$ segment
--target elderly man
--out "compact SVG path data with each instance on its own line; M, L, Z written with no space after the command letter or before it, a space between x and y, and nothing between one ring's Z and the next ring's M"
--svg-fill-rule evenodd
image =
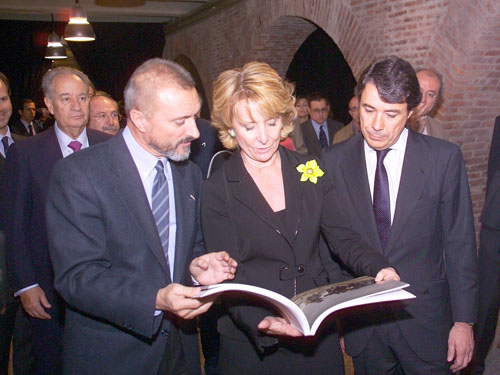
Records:
M349 102L349 113L352 119L350 123L342 128L336 133L334 137L333 144L339 143L352 137L360 132L360 127L359 104L359 100L357 96L353 96Z
M1 199L9 199L5 204L6 208L5 233L7 237L7 262L9 270L13 277L13 288L30 320L33 350L36 361L36 374L62 374L62 340L64 316L63 302L53 287L53 272L48 248L46 228L45 209L48 183L52 168L56 161L90 145L106 140L108 135L86 128L89 114L88 78L81 71L65 67L49 70L44 77L42 82L45 104L55 118L55 126L44 132L11 146L6 160L5 171L7 192ZM71 238L67 245L71 247Z
M350 216L353 229L359 232L364 240L385 255L388 261L394 265L403 280L410 284L408 290L418 297L414 300L359 310L359 315L343 320L346 352L352 356L356 375L396 374L399 370L406 374L448 374L464 368L471 359L473 348L472 323L476 322L477 298L477 265L472 207L464 160L458 147L442 140L424 136L407 128L407 120L421 100L419 85L415 72L409 63L397 57L390 57L370 65L359 79L356 92L360 99L360 117L361 133L324 152L323 158L327 171L334 181L336 194Z
M98 91L90 100L90 119L88 125L89 128L104 132L112 135L116 135L120 127L119 120L120 122L120 116L118 107L118 103L105 93Z
M205 254L198 215L201 174L199 168L188 160L191 144L199 135L195 120L200 108L200 100L191 75L179 65L162 59L153 59L144 63L132 74L124 93L127 115L127 125L124 131L100 146L61 161L55 168L49 190L47 213L49 242L55 274L55 286L67 303L64 361L66 375L105 374L200 374L199 351L196 322L190 319L207 310L212 302L193 299L200 289L181 285L192 285L191 275L200 283L215 283L233 277L236 264L226 253Z
M442 139L446 139L441 126L430 115L436 108L442 96L443 84L441 75L436 71L429 69L421 69L416 72L419 83L422 98L420 103L414 110L412 115L409 120L409 124L412 129L420 133Z

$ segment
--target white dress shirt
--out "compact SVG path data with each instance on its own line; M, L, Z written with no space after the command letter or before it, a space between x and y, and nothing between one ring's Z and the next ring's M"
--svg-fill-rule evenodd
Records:
M406 147L408 136L408 131L405 127L400 136L394 145L392 145L383 162L385 168L387 172L388 178L390 201L391 225L393 221L396 205L402 170ZM377 162L377 155L375 150L371 148L365 140L364 143L364 148L367 172L371 195L373 201L374 182Z

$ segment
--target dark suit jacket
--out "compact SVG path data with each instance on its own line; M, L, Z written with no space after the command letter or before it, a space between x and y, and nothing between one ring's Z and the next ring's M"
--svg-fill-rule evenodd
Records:
M481 218L482 224L494 229L500 230L500 115L496 119L489 156L488 167L487 190L483 212Z
M395 318L408 344L420 358L430 361L446 358L448 334L453 322L475 322L477 305L477 265L474 228L469 187L463 159L459 147L450 143L409 131L394 218L388 243L384 253L389 261L394 264L402 280L410 284L408 291L416 295L416 299L390 305ZM342 201L346 211L350 214L353 228L361 233L364 240L382 252L374 217L365 160L363 136L357 135L352 138L324 152L323 160L335 186L335 197ZM345 335L347 353L355 357L361 352L373 333L373 327L379 317L376 307L374 317L368 309L361 309L365 313L357 315L350 311L351 319L346 319L343 323L349 333Z
M62 159L62 155L54 127L48 131L14 144L9 149L5 169L5 185L6 193L2 193L1 198L6 206L5 231L7 238L7 263L9 270L13 277L13 289L16 291L31 285L38 283L48 296L49 300L56 298L54 294L52 269L50 261L47 240L45 216L45 207L48 182L53 166L57 160ZM90 145L96 144L109 138L107 134L87 129L88 140Z
M165 313L155 317L155 303L158 290L170 283L170 275L154 219L138 171L122 135L118 134L107 142L88 150L83 150L59 162L55 167L49 189L47 207L47 221L50 249L55 275L55 287L67 303L64 355L65 374L156 374L165 350L170 324L176 324L181 332L181 340L189 374L200 374L199 352L195 321L178 319ZM204 253L198 217L199 195L201 175L198 167L188 161L172 164L177 221L176 248L173 282L191 284L188 268L191 259Z
M17 121L13 123L10 127L12 133L28 137L30 135L23 123L22 123L20 119L17 120ZM34 126L36 134L35 135L40 133L44 130L43 129L35 120L34 122Z
M318 255L318 248L320 229L333 246L337 255L360 274L374 275L388 264L382 255L368 248L350 228L340 201L334 198L331 182L325 174L316 184L308 181L300 182L301 173L295 167L312 158L280 147L280 153L286 204L286 215L283 221L273 212L246 169L239 151L235 151L229 160L202 184L202 224L205 243L208 250L225 249L239 263L235 281L267 288L289 297L306 290L328 283L324 262ZM230 316L223 316L219 322L219 333L237 340L254 343L261 348L271 344L269 337L258 334L257 325L266 316L274 314L269 310L247 301L231 299L228 309ZM304 272L295 271L300 264L304 267ZM289 267L291 271L279 271L283 267ZM279 272L284 272L281 281ZM296 276L296 290L293 284ZM276 362L276 368L282 365Z
M11 132L11 136L14 142L18 142L26 138L26 137L16 134L15 134ZM2 178L1 171L3 170L5 163L5 159L3 155L1 153L0 156L0 178ZM4 147L2 146L0 146L0 147ZM1 183L1 179L0 181Z
M200 137L191 143L191 149L190 160L199 166L202 172L203 179L207 177L208 170L211 159L215 153L223 149L223 148L217 136L217 130L213 128L208 120L197 118L196 121L197 126L200 133Z
M314 130L311 120L309 119L301 125L304 141L308 151L308 154L316 157L317 158L321 158L322 149L317 136ZM328 118L327 121L328 130L329 138L329 145L333 144L333 140L336 132L342 128L343 128L344 124L332 119Z
M7 284L7 271L5 261L5 244L3 232L0 231L0 310L6 306L7 302L8 289Z

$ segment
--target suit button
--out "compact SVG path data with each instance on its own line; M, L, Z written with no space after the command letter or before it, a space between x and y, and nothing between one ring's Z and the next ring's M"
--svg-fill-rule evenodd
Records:
M161 330L161 335L164 336L168 336L168 331L164 329Z
M303 273L305 271L304 267L300 265L300 266L297 267L297 269L299 273Z

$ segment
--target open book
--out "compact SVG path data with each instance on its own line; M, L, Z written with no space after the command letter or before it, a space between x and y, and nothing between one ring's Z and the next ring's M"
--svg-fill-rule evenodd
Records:
M350 307L380 302L402 300L415 298L414 295L402 289L410 285L400 281L389 281L376 284L373 277L361 277L344 282L323 286L306 291L290 299L282 295L264 288L244 284L226 283L206 286L202 286L202 291L194 298L198 298L230 291L248 293L259 296L269 302L280 312L281 316L287 319L292 325L306 336L311 336L315 334L323 320L329 315L336 311Z

